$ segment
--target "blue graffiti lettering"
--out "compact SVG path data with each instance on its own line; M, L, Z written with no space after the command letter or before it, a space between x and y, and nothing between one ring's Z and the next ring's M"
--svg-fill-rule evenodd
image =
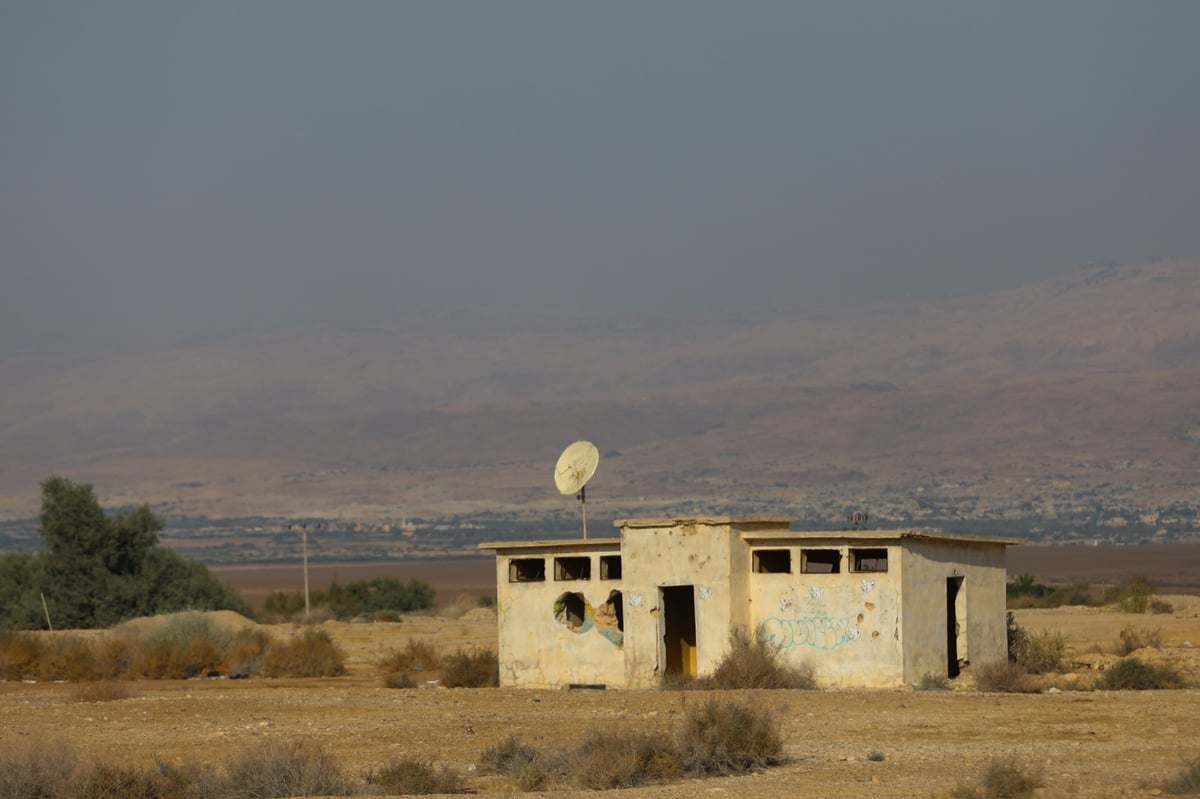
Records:
M788 619L773 617L764 621L760 629L760 635L763 640L769 642L782 649L800 646L806 646L819 649L830 650L851 642L859 638L859 629L853 626L850 617L824 617L812 616L808 617Z

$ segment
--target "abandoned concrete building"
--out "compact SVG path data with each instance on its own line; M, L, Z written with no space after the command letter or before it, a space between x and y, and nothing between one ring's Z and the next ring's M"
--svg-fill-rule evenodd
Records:
M894 687L915 683L927 675L956 677L968 663L993 663L1006 659L1006 546L1021 543L1016 539L979 537L925 530L792 531L789 519L747 516L681 519L632 519L616 521L620 538L490 542L480 548L496 552L501 685L544 688L583 685L634 689L657 686L663 674L704 675L711 672L727 652L731 628L753 630L781 648L788 661L810 664L821 687Z

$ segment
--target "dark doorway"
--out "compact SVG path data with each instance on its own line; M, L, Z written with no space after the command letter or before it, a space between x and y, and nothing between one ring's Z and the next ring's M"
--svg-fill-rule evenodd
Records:
M697 676L697 648L694 592L693 585L662 587L663 623L666 673Z
M956 678L960 674L958 641L959 637L958 599L963 583L963 577L949 577L946 582L946 629L947 651L947 674L949 678Z

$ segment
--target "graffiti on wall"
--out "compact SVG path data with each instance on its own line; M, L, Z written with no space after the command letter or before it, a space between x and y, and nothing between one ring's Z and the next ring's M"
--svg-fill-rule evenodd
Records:
M764 621L761 628L761 637L779 648L806 646L819 649L830 650L857 640L861 632L850 617L809 616L797 618L769 618Z

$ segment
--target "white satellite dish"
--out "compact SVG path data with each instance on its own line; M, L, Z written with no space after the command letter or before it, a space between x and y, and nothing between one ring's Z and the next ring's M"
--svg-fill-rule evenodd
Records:
M574 494L581 501L583 525L583 538L587 539L586 514L586 483L594 474L598 465L599 453L595 445L588 441L581 440L573 443L564 450L557 462L554 475L556 487L563 495Z

